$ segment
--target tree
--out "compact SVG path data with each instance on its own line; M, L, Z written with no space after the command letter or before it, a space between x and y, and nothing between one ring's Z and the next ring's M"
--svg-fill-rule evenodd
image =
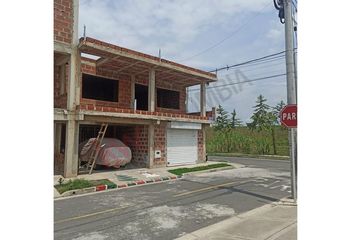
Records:
M276 148L275 135L274 126L277 120L276 115L275 117L274 112L270 112L271 108L270 106L266 104L267 99L263 98L265 97L261 95L257 97L256 104L253 108L255 108L254 112L251 118L252 122L247 124L248 127L253 130L271 132L274 154L276 155L277 153Z
M235 110L235 108L231 114L231 118L230 123L231 128L235 128L239 126L242 126L242 121L238 118L235 116L237 115Z
M261 95L257 97L256 104L253 108L255 108L254 112L251 118L252 122L247 124L247 125L250 129L259 131L266 130L270 130L271 126L272 126L274 121L274 117L272 113L270 111L270 106L265 103L268 100L264 98L265 97Z
M217 132L217 134L223 138L224 140L222 144L223 147L226 147L228 153L230 151L231 145L231 135L232 135L229 117L228 114L228 113L220 104L216 110L217 114L217 115L215 127L214 127Z
M279 126L280 124L280 113L281 111L284 107L286 105L282 99L273 109L273 114L274 114L276 118L276 122Z
M217 114L215 129L218 130L222 130L228 127L229 126L228 113L226 110L225 111L221 105L220 104L216 110Z

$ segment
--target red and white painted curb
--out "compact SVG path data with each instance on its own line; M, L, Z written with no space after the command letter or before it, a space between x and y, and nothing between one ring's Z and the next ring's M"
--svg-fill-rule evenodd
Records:
M162 177L146 180L139 180L122 184L116 185L118 184L104 185L98 185L94 187L73 190L67 191L61 194L60 197L64 197L89 193L101 191L105 191L111 189L130 188L128 187L134 186L147 184L161 182L165 181L174 180L181 178L183 176L173 176L169 177Z
M148 180L138 180L136 181L118 185L117 188L124 188L139 185L148 184L153 183L166 181L171 180L175 180L182 177L183 176L172 176L170 177L164 177L156 178Z

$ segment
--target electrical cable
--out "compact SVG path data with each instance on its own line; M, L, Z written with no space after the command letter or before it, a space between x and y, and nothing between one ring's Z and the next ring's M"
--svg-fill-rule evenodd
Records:
M267 76L271 74L278 74L281 70L285 70L283 69L273 69L270 71L263 71L255 72L250 75L245 76L245 77L250 78L255 78L265 76ZM224 74L226 75L218 76L218 82L222 83L226 77L229 77L230 80L232 78L229 76L233 76L230 74ZM253 71L255 71L250 69L249 71L242 71L240 72L241 74L246 72Z
M272 62L280 60L285 59L285 55L283 55L281 56L276 57L269 59L263 60L259 62L256 62L252 63L239 66L236 67L238 68L245 68L254 66L263 64Z
M219 85L205 88L208 89L216 88L226 86L234 85L250 82L260 81L264 80L278 77L283 76L284 76L287 74L285 73L281 74L279 74L265 77L253 79L240 82L231 83L227 84ZM200 91L200 89L192 89L187 92L197 91Z
M244 69L242 65L240 68L233 69L236 71L239 71L240 73L253 72L258 72L270 69L270 68L274 68L276 66L284 65L282 66L285 67L285 61L283 62L277 62L279 63L265 65L253 67L254 66L250 66L254 68L246 68ZM220 79L226 76L230 76L232 73L233 72L229 72L222 75L218 75L218 79ZM249 66L245 66L245 67L249 67ZM279 69L278 67L277 69Z
M254 62L258 62L264 59L265 59L276 56L282 54L283 54L287 51L282 51L280 52L264 56L259 58L253 59L240 63L229 66L227 65L226 67L218 68L214 70L208 72L218 72L218 71L227 69L227 70L231 68L244 65L249 64Z

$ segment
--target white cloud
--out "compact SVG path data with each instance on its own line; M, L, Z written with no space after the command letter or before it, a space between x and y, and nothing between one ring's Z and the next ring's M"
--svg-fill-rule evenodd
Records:
M178 54L186 43L190 43L201 33L223 25L229 25L230 18L231 16L236 23L243 12L258 11L267 4L268 0L239 1L219 0L192 0L165 1L153 0L107 1L98 0L83 2L80 8L80 32L82 33L83 24L87 25L87 35L132 48L136 48L150 52L155 51L161 45L167 53ZM173 40L172 47L168 42ZM146 42L147 38L151 41Z
M162 51L162 57L172 60L185 59L209 47L232 33L249 21L248 25L235 35L213 50L184 62L190 66L207 70L229 64L234 64L246 60L283 50L283 25L279 23L276 12L270 0L162 0L81 0L79 24L79 32L82 37L84 23L87 28L87 36L157 56L159 47ZM247 119L252 111L251 107L259 91L266 95L270 101L278 101L283 95L284 86L271 84L255 84L251 86L245 86L245 90L238 94L233 96L224 103L229 112L235 104L241 113L242 118ZM271 66L263 71L249 71L246 76L256 76L283 69L284 66ZM261 20L256 16L261 9L263 14ZM254 22L249 22L250 18Z

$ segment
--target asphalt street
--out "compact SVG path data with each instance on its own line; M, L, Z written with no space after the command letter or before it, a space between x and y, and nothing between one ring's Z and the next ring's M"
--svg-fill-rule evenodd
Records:
M210 155L209 160L214 161L227 161L229 162L242 164L249 167L263 168L268 169L272 171L289 171L290 173L290 160L266 159L256 158L236 157L225 157L211 156Z
M218 222L235 215L240 214L290 195L290 168L289 161L279 160L264 160L240 158L212 158L208 159L224 160L243 164L247 167L187 176L179 180L135 187L119 190L115 190L58 200L54 201L54 239L87 240L95 239L99 240L122 239L142 239L146 240L153 239L174 239L185 234Z

